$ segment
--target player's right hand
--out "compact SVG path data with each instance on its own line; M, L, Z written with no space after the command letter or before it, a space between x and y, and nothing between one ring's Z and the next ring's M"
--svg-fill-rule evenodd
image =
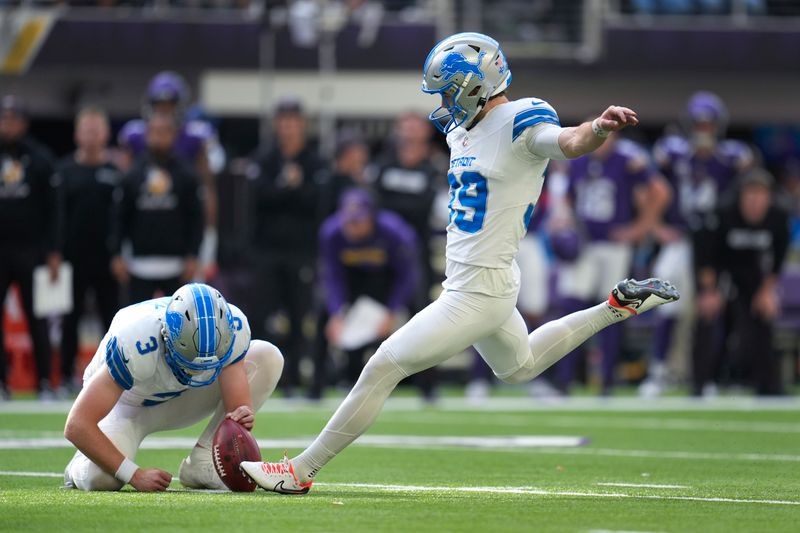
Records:
M598 119L598 126L605 131L618 131L628 126L633 126L638 125L639 121L636 112L626 107L612 105L608 107Z
M168 472L158 469L148 469L138 468L130 481L130 485L134 487L137 491L146 492L161 491L165 491L171 483L172 475Z
M111 261L110 268L113 276L114 276L118 283L124 286L128 284L130 277L127 267L127 264L121 256L114 256Z

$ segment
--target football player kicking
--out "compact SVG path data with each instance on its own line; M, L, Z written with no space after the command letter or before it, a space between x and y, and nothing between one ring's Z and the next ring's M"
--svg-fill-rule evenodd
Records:
M263 489L282 493L305 494L318 471L371 426L394 387L404 378L440 363L473 344L500 380L516 384L531 380L603 328L680 297L673 285L658 279L620 281L605 302L548 323L528 334L523 318L515 308L521 273L514 259L543 185L543 173L550 159L575 158L599 148L610 132L638 124L637 113L625 107L611 106L593 121L563 129L555 111L546 101L531 97L511 102L504 94L512 76L498 42L479 33L460 33L437 43L424 64L423 92L440 95L442 104L429 117L446 135L451 152L449 177L451 214L447 232L445 289L441 296L385 341L365 366L357 382L316 440L299 456L276 463L243 462L240 467Z
M128 483L138 491L164 491L171 484L172 474L159 469L140 468L133 461L144 437L154 432L190 426L214 413L191 453L180 465L179 476L183 486L202 489L226 489L213 466L211 452L213 436L223 418L231 418L249 429L253 428L254 414L274 390L283 369L283 359L279 350L268 342L252 339L246 316L238 308L228 303L218 291L205 284L190 284L182 287L171 297L150 300L124 308L118 312L84 375L84 387L68 415L64 435L79 449L65 469L65 486L85 490L118 490Z

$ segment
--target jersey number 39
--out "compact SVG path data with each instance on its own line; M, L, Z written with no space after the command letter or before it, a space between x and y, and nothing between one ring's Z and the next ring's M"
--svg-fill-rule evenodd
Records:
M447 174L450 186L450 200L449 204L450 214L450 221L459 229L467 233L476 233L482 229L486 212L487 196L487 180L480 173L472 171L465 171L459 177L451 172Z

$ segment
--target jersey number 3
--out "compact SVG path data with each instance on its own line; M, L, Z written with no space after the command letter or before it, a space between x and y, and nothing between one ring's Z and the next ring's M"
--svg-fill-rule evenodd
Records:
M451 196L449 204L450 214L450 221L459 229L467 233L476 233L482 229L486 211L487 197L487 180L479 172L465 171L459 177L450 171L448 175Z
M157 341L155 337L151 336L147 344L142 345L142 341L136 341L136 347L138 351L141 355L145 355L157 349L158 345Z

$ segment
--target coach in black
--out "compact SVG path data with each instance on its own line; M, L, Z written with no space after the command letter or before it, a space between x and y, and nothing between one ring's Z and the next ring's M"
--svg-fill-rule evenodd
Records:
M38 371L40 399L49 399L53 395L49 382L51 363L51 352L46 321L33 316L33 270L47 260L52 276L56 278L60 262L60 255L57 251L57 206L55 190L52 184L53 169L49 155L39 147L38 143L27 136L28 121L23 105L15 96L5 96L0 101L0 325L2 321L2 302L11 283L17 282L20 288L23 307L29 326ZM6 358L2 328L0 326L0 397L6 397Z
M59 163L57 170L59 197L62 207L63 220L62 224L64 257L73 266L73 311L65 316L62 325L61 370L63 383L75 389L81 388L79 376L73 377L74 367L78 345L78 325L87 291L92 290L100 317L106 330L119 307L119 287L110 271L110 230L114 192L121 184L121 172L110 162L107 149L110 133L109 121L105 112L100 108L89 107L80 111L76 117L74 136L77 150Z
M248 302L248 313L255 332L261 332L283 347L286 364L282 380L283 390L288 396L299 383L299 362L307 347L303 329L304 320L311 310L312 286L315 277L316 239L321 218L324 170L327 165L317 156L316 151L307 140L305 115L300 102L292 98L287 98L279 102L275 110L275 142L257 161L258 172L252 183L255 220L254 225L252 257L257 286L254 291L259 297L258 301Z
M146 140L148 149L134 164L128 175L124 178L115 213L112 240L112 270L117 280L123 285L129 285L129 298L133 303L174 293L181 285L193 279L197 269L197 257L203 229L203 218L200 181L191 167L175 157L173 149L177 134L177 125L172 115L155 114L148 119ZM131 248L127 260L122 253L126 241Z
M733 367L743 368L759 394L781 394L780 366L772 348L772 325L779 312L777 285L789 242L788 214L776 204L772 196L773 178L766 170L755 168L743 173L739 178L738 196L733 204L722 207L706 221L709 237L709 245L695 251L699 265L699 311L701 320L711 321L724 310L728 353ZM714 377L720 362L712 338L696 338L694 369L694 392L699 393L705 383Z

